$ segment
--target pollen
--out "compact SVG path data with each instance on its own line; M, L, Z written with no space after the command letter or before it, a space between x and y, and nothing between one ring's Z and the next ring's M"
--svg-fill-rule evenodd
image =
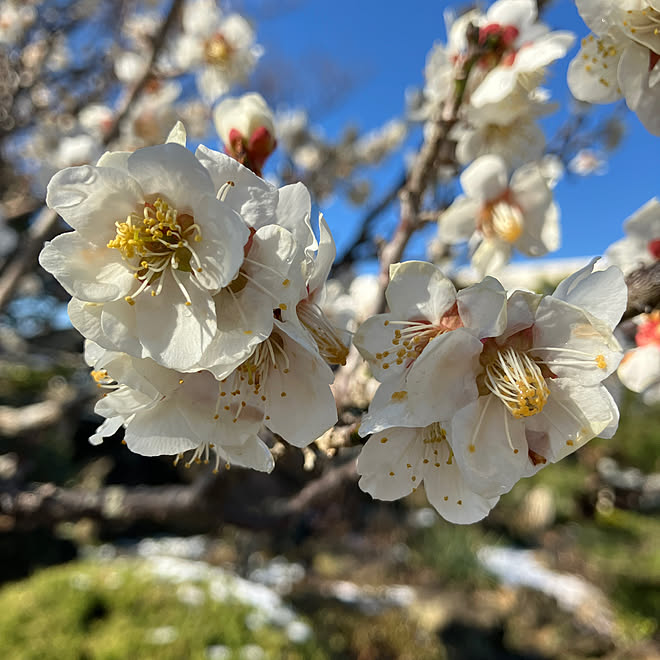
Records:
M550 392L538 364L525 353L521 353L510 347L497 351L497 358L487 366L485 374L485 384L488 389L503 402L514 418L530 417L542 411L548 399Z
M202 263L192 244L202 242L201 230L191 215L180 213L161 198L157 198L153 203L145 203L141 213L134 212L127 216L124 222L115 221L116 233L115 238L106 243L108 248L118 250L139 283L138 290L124 299L131 305L135 304L135 299L149 287L151 296L159 295L163 286L163 273L167 270L171 271L178 288L182 291L187 306L192 304L181 277L182 272L193 275L202 271Z
M327 363L333 365L345 365L349 350L342 340L336 327L331 324L319 306L308 300L304 300L297 304L296 311L299 319L305 328L310 332L316 343L320 353ZM279 305L280 309L286 310L286 305Z
M446 441L447 435L446 430L442 427L440 423L436 422L424 428L422 435L424 444L432 444ZM437 454L437 450L433 452Z
M598 354L595 358L596 363L599 369L606 369L607 367L607 363L605 358L602 354Z
M387 437L382 437L384 438L381 438L380 442L383 444L387 443L388 439Z
M521 236L524 226L524 218L520 208L516 204L505 201L496 202L489 210L490 212L489 222L485 222L483 227L485 234L491 233L500 239L508 243L513 243Z

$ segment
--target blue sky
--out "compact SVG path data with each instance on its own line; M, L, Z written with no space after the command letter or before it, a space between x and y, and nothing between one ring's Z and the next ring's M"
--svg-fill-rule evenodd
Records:
M259 40L265 45L267 59L269 47L296 62L304 63L311 53L321 53L337 62L361 81L347 96L344 102L329 110L319 122L328 136L336 136L348 121L367 131L393 117L401 116L404 105L404 91L407 86L422 84L425 58L434 40L445 40L443 12L447 7L460 7L460 2L452 3L434 0L409 0L405 3L384 2L375 0L308 0L291 11L258 23ZM568 257L602 253L610 243L622 236L621 225L624 219L656 194L658 178L655 166L660 139L649 134L632 113L626 113L627 134L621 147L610 158L608 174L601 176L565 178L556 189L555 194L562 211L563 245L553 256ZM569 29L577 34L576 45L565 60L556 63L546 84L561 107L560 111L546 121L547 136L551 135L564 118L571 97L566 84L566 68L577 50L577 42L589 32L578 14L572 0L555 0L544 16L545 22L555 29ZM350 238L351 230L360 216L360 211L338 203L329 203L322 208L331 225L340 249ZM401 171L401 160L394 159L383 168L376 185L384 189ZM602 115L612 110L613 106L603 106Z

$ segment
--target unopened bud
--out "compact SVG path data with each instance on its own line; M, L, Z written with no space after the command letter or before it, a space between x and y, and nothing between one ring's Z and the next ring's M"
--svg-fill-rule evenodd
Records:
M214 120L216 129L225 146L226 152L259 175L266 160L275 148L276 144L274 121L273 115L262 96L256 93L250 93L238 98L228 98L224 100L214 109Z

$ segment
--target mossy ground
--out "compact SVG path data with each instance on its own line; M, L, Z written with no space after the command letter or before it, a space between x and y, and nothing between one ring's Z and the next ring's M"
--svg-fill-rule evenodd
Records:
M602 457L613 457L622 469L634 467L646 474L660 471L660 408L646 409L633 396L624 398L620 429L612 440L596 440L563 461L518 484L481 524L457 527L438 519L429 527L412 525L413 512L428 505L422 489L401 502L375 503L365 496L359 502L361 523L354 529L344 520L334 520L299 542L279 543L277 551L306 566L307 576L291 596L291 602L315 633L305 644L291 643L284 630L269 625L252 632L246 621L250 609L243 605L216 602L207 597L203 605L194 607L179 600L174 586L153 580L137 561L98 563L77 561L37 572L28 579L5 585L0 591L0 660L164 659L206 659L210 647L225 646L237 660L246 646L258 644L267 658L326 660L416 660L539 659L584 660L597 657L609 660L643 660L660 657L660 523L656 513L624 508L616 499L600 504L609 487L598 477L597 464ZM536 550L551 569L580 576L602 591L617 630L605 639L585 628L575 613L562 611L553 598L525 589L504 588L480 565L475 553L481 546L516 546ZM324 590L331 582L343 580L368 587L406 583L416 589L418 600L411 608L389 608L371 615L327 596ZM276 551L269 536L225 528L221 540L224 561L244 574L247 556L256 551L267 557ZM531 527L523 512L539 491L553 510L545 523ZM176 630L176 639L156 645L153 635L162 628Z
M29 579L3 588L0 592L0 636L3 660L124 660L132 658L165 660L206 659L209 647L224 646L231 650L231 658L239 658L243 647L256 644L264 650L264 659L321 660L326 657L312 640L299 645L290 642L282 630L264 625L254 632L245 624L250 607L233 602L219 603L208 597L200 605L189 605L178 599L176 587L150 577L142 561L115 561L107 563L75 562L43 570Z

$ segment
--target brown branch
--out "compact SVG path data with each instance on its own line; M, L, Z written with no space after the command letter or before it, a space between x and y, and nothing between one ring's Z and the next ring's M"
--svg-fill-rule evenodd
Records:
M383 248L380 255L380 265L379 274L380 294L376 311L383 312L385 305L385 290L389 282L389 270L391 265L400 261L404 251L412 235L423 223L420 214L425 193L434 179L437 163L444 146L449 143L448 135L458 118L458 112L463 100L470 72L480 55L478 43L478 30L471 25L467 28L469 48L462 65L458 70L454 82L454 89L444 103L434 108L429 121L424 143L413 164L406 182L400 193L401 214L399 224L392 238Z
M660 307L660 261L656 261L654 264L640 268L630 273L626 278L626 283L628 287L628 303L627 308L622 318L622 322L641 313L648 312Z
M134 487L108 486L97 490L58 487L51 483L31 486L27 489L15 483L0 482L0 516L6 528L29 529L52 527L60 523L88 519L96 521L111 529L122 530L137 522L150 522L165 528L195 532L207 532L229 524L252 530L277 530L293 523L313 507L320 509L336 501L337 493L357 480L356 461L353 457L342 465L333 464L326 472L306 483L297 494L292 494L289 486L283 485L288 480L249 470L236 469L216 475L209 470L202 471L191 485L141 486Z
M44 206L39 213L36 219L28 231L22 246L5 268L0 279L0 311L8 303L20 279L34 264L44 242L55 233L55 226L58 216L56 212ZM148 83L152 73L153 64L165 43L165 36L175 19L183 0L173 0L167 16L153 40L153 47L148 67L143 76L126 91L119 103L119 109L113 120L112 125L103 139L103 144L108 145L118 134L120 124L126 115L134 101Z
M296 495L285 502L281 510L287 517L296 514L302 513L323 500L331 500L336 492L342 489L344 485L352 485L357 479L356 459L352 459L340 466L334 466L326 471L321 477L310 482Z
M370 232L372 226L374 222L396 199L401 189L406 181L406 176L402 175L395 183L382 197L379 201L374 204L367 212L360 223L361 228L360 232L351 243L340 259L336 260L333 266L333 271L338 271L353 264L356 259L359 248L369 240Z

